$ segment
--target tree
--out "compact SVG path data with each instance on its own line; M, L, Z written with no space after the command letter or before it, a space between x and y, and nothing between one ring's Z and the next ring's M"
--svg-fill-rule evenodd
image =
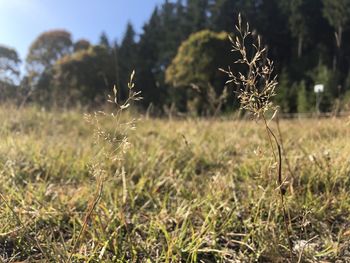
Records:
M318 94L319 98L317 98L321 101L314 103L320 103L319 108L324 111L328 111L331 109L332 103L332 99L339 96L339 94L336 94L340 91L337 89L338 83L338 74L330 69L320 61L318 65L314 68L308 72L308 76L310 77L312 81L312 85L319 84L323 84L324 86L324 90L322 93Z
M101 37L100 35L99 45L100 45L106 48L106 49L110 49L110 45L108 37L105 32L102 32Z
M59 59L68 54L72 53L72 42L70 33L66 31L62 30L53 30L42 33L30 46L28 55L26 59L27 67L28 72L33 72L39 75L46 70L50 69L55 63Z
M208 14L210 10L209 7L209 1L207 0L187 0L187 10L186 15L187 21L191 26L191 31L194 32L208 28Z
M15 87L16 83L19 79L20 71L19 66L21 62L17 53L15 49L1 45L0 46L0 100L6 99L13 96L15 93Z
M174 3L167 1L166 0L162 7L160 15L160 30L161 34L159 34L160 39L158 44L159 48L158 66L162 68L166 68L170 63L173 58L176 54L177 48L183 39L184 40L190 33L189 28L184 18L185 12L180 2Z
M323 0L324 7L323 9L323 13L325 17L328 21L331 26L335 29L335 36L338 58L340 57L340 52L342 44L343 34L344 28L347 24L349 20L350 16L350 0ZM333 62L333 70L335 70L337 66L337 55L335 55Z
M89 41L84 39L82 39L78 40L78 41L74 43L74 52L75 52L83 50L87 50L91 45Z
M195 99L198 106L198 113L204 113L209 103L209 97L215 97L210 94L214 90L216 96L221 96L224 87L225 79L224 75L219 70L219 68L227 68L231 61L230 55L230 46L227 33L223 32L217 33L208 30L204 30L193 34L185 41L181 45L178 50L177 55L169 66L166 71L166 82L177 87L187 88L190 99ZM193 93L190 87L194 87L199 93Z
M12 48L1 45L0 46L0 82L4 84L14 84L18 79L20 74L20 70L19 68L21 60L20 59L16 50L12 49Z
M304 11L305 4L306 0L291 0L289 1L280 1L279 3L284 13L288 18L288 22L290 31L295 39L296 37L298 42L297 47L297 55L299 59L302 55L305 38L308 34L308 29L306 19L306 15Z
M58 60L53 69L53 82L54 90L52 93L52 100L61 105L67 106L72 104L81 103L99 103L104 102L104 97L111 88L115 82L114 73L113 69L109 66L113 63L110 55L105 47L99 46L93 46L86 50L82 50L78 52L68 55Z
M236 1L228 0L215 0L210 6L211 14L210 21L211 19L211 24L214 30L219 31L223 30L228 32L233 29L234 21L235 17L240 13L244 16L248 17L249 21L254 24L253 18L256 17L255 12L254 4L255 0L234 0Z
M276 102L276 103L280 108L282 112L291 112L291 110L293 106L291 102L290 101L291 94L291 90L289 78L285 68L279 76L278 81L278 90L275 98Z
M229 61L226 57L228 57L230 46L228 40L228 34L224 32L216 33L208 30L204 30L193 34L185 41L180 46L176 56L166 71L166 81L172 83L176 86L188 86L192 83L199 85L205 85L208 83L213 83L219 73L218 68L227 66Z
M163 74L159 65L160 49L160 43L161 43L163 34L162 29L161 15L158 7L156 7L153 12L149 21L143 26L143 33L140 37L138 47L136 69L137 73L136 82L136 86L139 87L142 92L143 97L142 104L147 108L151 103L160 106L163 102L164 87L159 85L159 76Z
M37 38L31 45L26 60L26 68L27 72L26 81L27 92L32 93L33 97L38 101L47 103L51 102L52 89L51 84L53 76L52 71L54 65L58 60L66 55L71 54L73 50L73 45L70 33L63 30L53 30L42 33Z
M304 113L308 112L310 108L309 105L308 96L305 83L306 82L302 81L298 84L294 84L296 89L297 89L297 107L298 113Z
M126 30L117 53L118 57L118 73L119 79L118 81L120 86L118 86L119 92L119 100L125 100L128 95L128 88L126 85L128 82L130 74L135 68L137 51L137 48L135 40L135 36L136 34L133 27L131 23L128 23L126 29Z

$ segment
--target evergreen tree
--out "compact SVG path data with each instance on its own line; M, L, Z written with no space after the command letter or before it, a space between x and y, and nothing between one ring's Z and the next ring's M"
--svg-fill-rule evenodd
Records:
M136 86L141 89L143 98L142 102L145 107L147 107L152 103L161 106L161 98L164 91L160 89L159 82L157 82L157 76L161 74L161 71L158 65L159 53L160 52L159 47L162 35L161 21L159 9L156 7L154 10L150 19L143 27L143 33L140 37L140 40L138 44L137 67L136 69L137 73L136 82Z
M234 28L235 19L236 19L239 13L249 21L251 25L256 25L256 19L257 15L256 8L261 1L253 0L234 0L236 1L228 0L216 0L211 2L210 7L211 13L211 17L210 17L212 28L217 31L223 30L231 33Z
M108 50L110 49L110 45L108 37L106 33L104 32L103 31L100 37L99 44L100 45L104 47Z
M210 11L209 0L187 0L187 5L186 3L187 8L186 15L187 22L190 26L191 30L191 32L196 32L203 29L208 28L209 25L208 20L209 13Z
M124 36L118 49L117 57L118 61L118 74L119 78L118 83L119 95L121 100L125 100L127 98L128 94L127 95L128 89L127 84L129 79L130 73L134 70L136 65L137 49L135 38L136 34L133 27L131 23L127 23L126 30Z
M291 37L287 29L288 27L288 16L283 13L280 4L285 0L271 0L267 1L254 1L259 3L254 4L250 3L251 4L246 3L246 9L251 11L247 11L249 16L248 19L253 21L251 24L254 29L256 29L258 34L261 35L262 39L266 46L268 50L269 56L275 63L277 73L281 72L282 68L287 69L286 65L288 65L290 60L291 50ZM255 9L250 6L255 6Z
M290 83L287 71L286 72L285 68L279 76L278 81L278 85L276 93L276 98L275 96L276 103L280 108L282 112L291 112L292 104L290 101L291 96L291 90Z
M296 86L297 90L297 109L298 113L305 113L309 111L309 107L308 96L305 83L306 82L302 81Z
M210 17L212 27L215 31L219 31L223 30L229 32L231 32L233 27L235 17L236 5L236 1L224 0L217 0L210 6L211 12L211 19Z
M333 66L333 70L336 70L337 64L337 59L339 60L340 56L341 48L343 40L343 32L345 27L348 23L350 16L350 0L323 0L324 7L323 9L323 13L325 17L328 21L330 25L334 28L335 32L335 37L337 50L337 54L334 57Z
M288 1L282 1L280 2L285 12L285 14L289 14L288 20L289 24L289 27L293 37L297 38L297 55L299 59L302 55L303 50L303 46L305 39L308 34L308 29L306 19L306 14L303 12L304 8L304 3L308 0L292 0Z

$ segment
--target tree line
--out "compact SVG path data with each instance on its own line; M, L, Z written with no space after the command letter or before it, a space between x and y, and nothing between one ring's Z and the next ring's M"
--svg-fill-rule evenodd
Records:
M119 100L125 100L128 93L127 83L132 69L136 70L136 87L143 92L142 108L161 113L173 110L198 114L213 114L219 111L230 111L239 107L234 102L234 91L236 87L225 84L226 76L217 69L230 66L243 71L238 65L231 65L234 60L227 34L234 32L234 25L239 12L250 23L255 33L260 35L270 58L275 62L275 72L278 76L279 85L275 99L283 112L307 112L315 110L316 98L313 90L314 84L324 84L325 90L319 97L319 109L323 111L346 110L350 101L350 40L349 36L350 0L183 0L171 1L165 0L163 4L156 7L148 20L143 26L141 34L137 35L131 24L127 25L123 38L119 41L109 39L103 32L97 45L83 39L74 42L70 33L63 30L53 30L43 33L34 40L24 62L20 60L16 50L0 45L0 90L1 100L12 99L41 104L48 107L52 106L99 105L105 102L106 95L115 84L118 88ZM25 64L25 75L20 74L21 63Z

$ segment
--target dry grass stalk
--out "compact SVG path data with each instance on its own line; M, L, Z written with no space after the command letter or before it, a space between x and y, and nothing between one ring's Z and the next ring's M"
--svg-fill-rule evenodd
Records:
M275 111L271 119L276 116L278 108L273 104L272 99L276 94L275 90L277 86L277 76L273 74L274 67L272 61L268 59L266 52L266 48L262 47L260 36L251 31L248 23L243 27L240 13L238 19L238 25L236 25L237 34L234 38L230 36L230 40L232 45L232 51L239 54L239 58L234 63L246 67L246 72L233 72L230 68L227 70L221 70L227 74L229 78L228 83L233 83L238 87L237 96L240 102L241 108L253 114L257 120L262 118L267 133L272 153L276 162L278 162L277 181L284 219L286 233L290 251L290 257L293 258L292 243L290 229L290 224L286 210L284 196L286 193L286 187L282 175L282 148L275 134L269 125L266 116L266 111ZM278 154L276 157L275 148L272 143L274 142L277 149Z
M128 109L132 101L137 101L142 99L139 92L134 91L135 86L134 82L135 70L130 74L130 79L128 83L129 95L126 101L120 104L118 100L118 91L115 85L113 89L113 96L109 95L108 102L112 103L116 106L116 110L109 114L102 111L97 112L93 115L86 115L86 121L94 127L95 139L95 143L101 146L100 153L105 158L112 161L121 161L123 156L128 148L129 144L127 136L127 132L135 128L135 120L125 123L121 122L120 117L121 113L125 110ZM89 221L102 196L104 184L107 178L108 174L104 166L98 159L97 162L91 166L91 173L96 179L97 184L95 193L93 197L90 201L84 218L82 227L74 244L71 252L68 258L67 262L71 262L73 254L77 248L82 238ZM99 116L108 116L114 121L115 129L114 133L107 132L100 123ZM123 189L124 187L123 202L126 202L126 196L127 192L126 188L124 168L122 166ZM108 144L111 148L106 149L104 143ZM121 130L123 135L121 139L119 137L119 133Z

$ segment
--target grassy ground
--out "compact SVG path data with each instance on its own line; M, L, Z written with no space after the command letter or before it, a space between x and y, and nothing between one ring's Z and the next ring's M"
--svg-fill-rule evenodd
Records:
M108 161L100 154L103 145L96 143L91 126L85 122L81 112L46 112L33 108L19 110L3 106L0 110L0 137L0 191L4 198L0 200L0 260L4 262L33 261L67 262L70 255L72 262L286 262L289 252L280 200L276 182L276 166L262 125L253 121L185 120L177 121L140 119L136 129L129 134L130 147L121 161ZM283 176L288 176L289 185L286 197L286 205L291 222L294 258L293 262L350 262L350 127L346 119L339 119L282 121L280 125L287 161L283 160ZM78 236L83 224L86 211L92 204L97 191L96 173L100 169L105 169L107 177L100 200L88 220L86 229L78 241ZM100 126L105 130L113 131L113 124L103 119ZM276 132L276 124L271 125Z

